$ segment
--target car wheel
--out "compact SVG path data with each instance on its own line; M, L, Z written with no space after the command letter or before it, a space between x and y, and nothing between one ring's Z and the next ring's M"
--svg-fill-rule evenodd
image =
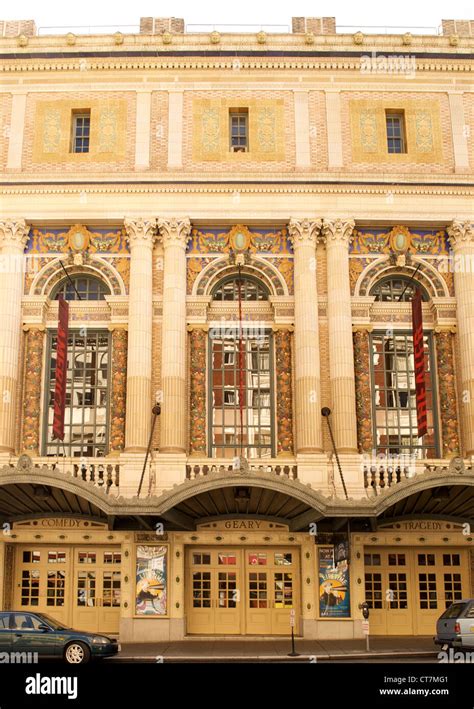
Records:
M89 648L84 643L80 642L73 642L68 645L65 650L64 654L64 658L67 664L86 664L90 659L91 654Z

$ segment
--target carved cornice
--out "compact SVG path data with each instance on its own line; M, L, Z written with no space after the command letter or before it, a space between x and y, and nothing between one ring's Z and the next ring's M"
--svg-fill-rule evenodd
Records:
M203 70L224 70L235 71L235 58L222 57L195 57L184 58L176 57L165 58L137 57L131 58L121 57L101 59L97 57L87 63L87 70L92 72L107 71L124 71ZM360 73L360 57L344 57L344 49L341 49L341 56L327 59L308 56L296 59L284 58L273 59L259 56L239 59L239 69L253 71L264 70L327 71L356 72ZM16 53L10 62L4 60L0 66L0 72L5 73L32 72L37 73L42 72L81 71L84 64L84 59L74 58L26 60L22 63ZM451 59L448 52L444 58L426 59L417 58L416 72L461 72L465 74L474 71L474 66L467 55L465 60ZM383 53L389 47L378 46L377 51ZM365 53L370 53L368 46Z
M158 218L158 228L164 248L173 245L180 246L184 249L190 236L191 228L191 224L189 218Z
M7 247L13 248L23 252L28 240L29 228L24 219L12 219L10 220L0 220L0 249Z
M474 229L473 224L469 221L464 221L454 220L447 229L451 245L454 249L464 246L474 246Z
M235 194L236 189L242 194L306 194L367 195L380 195L386 198L387 188L382 180L378 186L353 183L349 181L343 183L319 184L314 181L310 184L311 176L306 176L308 183L303 185L293 185L289 174L288 179L277 185L268 185L263 181L258 186L248 185L244 181L228 186L222 185L217 182L211 186L200 184L198 179L194 184L165 183L148 186L131 180L125 185L115 185L113 179L103 181L103 185L90 185L86 181L77 186L72 186L66 182L61 185L38 185L34 183L16 186L12 181L11 186L3 186L0 190L1 195L79 195L84 194L99 195L134 194L145 195L178 194ZM474 198L474 188L461 185L425 185L421 179L416 186L400 184L396 187L391 187L391 191L394 195L423 196L463 196ZM415 219L426 219L426 214L421 212L411 215ZM150 172L150 179L155 176ZM442 218L439 214L437 222Z
M288 225L289 236L294 248L304 245L310 245L315 247L321 229L322 221L321 219L315 219L305 218L301 219L291 218Z
M322 224L321 235L323 241L326 245L328 247L339 244L343 245L348 248L352 238L355 222L353 219L338 219L332 220L324 219Z
M124 223L127 239L131 249L135 246L144 244L152 247L156 239L156 219L138 218L125 218Z

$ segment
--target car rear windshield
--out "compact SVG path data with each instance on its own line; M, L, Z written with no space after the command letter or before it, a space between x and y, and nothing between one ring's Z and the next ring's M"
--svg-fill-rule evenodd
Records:
M441 619L449 619L458 618L466 607L466 603L454 603L442 614Z

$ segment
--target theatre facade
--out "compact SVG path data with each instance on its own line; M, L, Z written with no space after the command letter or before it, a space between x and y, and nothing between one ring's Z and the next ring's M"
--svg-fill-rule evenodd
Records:
M437 617L454 601L474 596L474 94L472 90L474 22L444 20L440 35L338 33L334 18L293 18L291 32L192 32L177 18L142 18L135 33L38 35L33 22L0 22L1 73L0 337L0 608L44 612L74 627L142 641L224 636L297 636L308 638L363 638L361 603L368 602L371 635L434 635ZM420 291L427 432L419 436L411 301ZM56 383L64 344L67 348L63 439L53 437ZM58 332L59 301L69 303L67 335Z

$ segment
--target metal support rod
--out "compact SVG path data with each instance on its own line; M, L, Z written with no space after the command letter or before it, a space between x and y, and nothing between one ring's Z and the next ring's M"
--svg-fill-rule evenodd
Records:
M140 495L145 473L147 463L151 448L153 435L157 416L161 413L161 409L160 404L154 404L152 411L153 416L152 425L150 433L148 445L142 472L141 476L138 490L137 497L141 496Z
M321 414L326 418L333 449L335 456L338 468L344 491L346 500L349 499L345 483L339 458L337 451L333 434L329 419L331 411L328 407L323 407L321 410Z
M61 259L59 262L67 278L74 290L77 296L78 300L82 300L82 299L73 282L69 274L66 270L62 261Z
M400 302L408 287L409 286L413 283L415 277L421 265L421 261L417 267L413 274L411 275L409 280L404 289L400 295L397 302Z

